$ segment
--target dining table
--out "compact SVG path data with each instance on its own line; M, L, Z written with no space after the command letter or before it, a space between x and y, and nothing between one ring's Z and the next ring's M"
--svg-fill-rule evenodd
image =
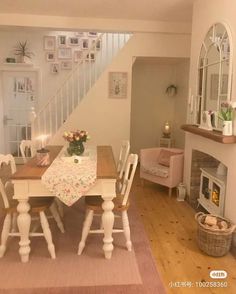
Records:
M45 184L42 179L53 162L57 160L61 153L63 146L47 146L50 156L50 164L47 166L37 166L37 157L32 157L27 163L19 167L15 173L11 177L14 188L14 194L13 198L18 201L17 209L18 213L17 222L20 234L19 251L21 261L25 263L29 261L29 257L31 249L29 236L31 221L29 198L34 197L57 197ZM103 247L105 258L109 259L112 257L113 245L112 231L114 223L114 216L113 211L114 205L112 200L116 197L116 188L117 172L113 152L111 146L96 146L96 175L93 183L85 193L77 197L76 201L80 199L83 196L100 195L104 201L102 205L103 211L102 218L102 222L104 230ZM71 164L80 164L79 162L75 163L71 160ZM71 171L66 170L65 173L69 173Z

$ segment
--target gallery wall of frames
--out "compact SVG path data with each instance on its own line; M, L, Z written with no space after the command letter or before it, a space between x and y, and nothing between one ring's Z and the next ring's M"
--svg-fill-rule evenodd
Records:
M96 52L101 49L101 41L99 38L99 33L95 32L77 32L73 35L69 35L65 34L61 35L45 35L43 38L43 49L45 52L45 60L49 63L51 74L58 74L62 70L71 70L73 67L84 59L87 61L95 61Z

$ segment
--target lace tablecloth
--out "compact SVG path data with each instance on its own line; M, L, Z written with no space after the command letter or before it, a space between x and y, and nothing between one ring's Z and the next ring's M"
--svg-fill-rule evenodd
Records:
M69 157L65 155L66 152L64 147L58 156L53 162L47 170L42 177L42 181L49 191L59 198L60 200L68 206L70 206L74 203L91 188L94 184L96 180L97 162L97 157L96 148L91 147L86 150L83 156L75 156Z

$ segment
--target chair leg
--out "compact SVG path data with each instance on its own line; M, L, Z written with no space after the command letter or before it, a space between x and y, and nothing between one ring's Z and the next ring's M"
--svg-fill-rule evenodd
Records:
M172 188L169 188L169 193L168 194L170 198L172 194Z
M12 220L12 227L11 232L14 233L12 232L17 232L18 231L17 226L17 213L13 213Z
M54 202L56 203L59 214L62 219L64 216L64 205L57 197L53 198L55 199Z
M52 237L47 218L44 212L42 210L40 213L40 220L44 236L46 240L48 247L48 249L52 259L55 259L56 257L55 253L55 249L54 245L52 241Z
M9 233L10 233L11 225L11 214L7 214L4 220L4 221L1 237L0 254L0 258L3 257L6 250L6 245Z
M126 240L126 246L129 252L130 251L132 250L132 243L130 237L130 229L128 217L127 211L123 211L122 214L122 220L124 233Z
M63 234L65 232L63 224L60 217L59 213L57 209L56 204L57 203L53 202L50 207L49 209L50 209L52 215L56 222L58 227Z
M92 224L94 211L93 210L89 210L87 214L83 225L81 241L80 241L78 249L78 255L82 255L81 254L85 246L85 244L90 228Z

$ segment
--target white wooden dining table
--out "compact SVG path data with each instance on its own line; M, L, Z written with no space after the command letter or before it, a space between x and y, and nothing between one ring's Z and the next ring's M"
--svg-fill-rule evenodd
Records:
M17 208L18 213L17 222L20 234L19 251L22 262L29 262L30 246L29 232L30 228L31 220L29 200L30 197L43 197L47 196L56 197L43 184L41 179L48 167L37 167L36 158L35 156L24 165L17 170L12 176L12 182L14 185L14 194L13 198L19 201ZM95 183L84 196L97 195L101 195L104 201L102 206L103 210L102 221L104 230L103 247L105 258L109 259L112 257L113 245L112 231L114 222L114 218L113 209L114 205L112 200L116 195L116 185L117 175L116 166L111 146L97 146L97 175ZM50 150L50 157L51 163L58 156L63 146L49 146L46 148Z

